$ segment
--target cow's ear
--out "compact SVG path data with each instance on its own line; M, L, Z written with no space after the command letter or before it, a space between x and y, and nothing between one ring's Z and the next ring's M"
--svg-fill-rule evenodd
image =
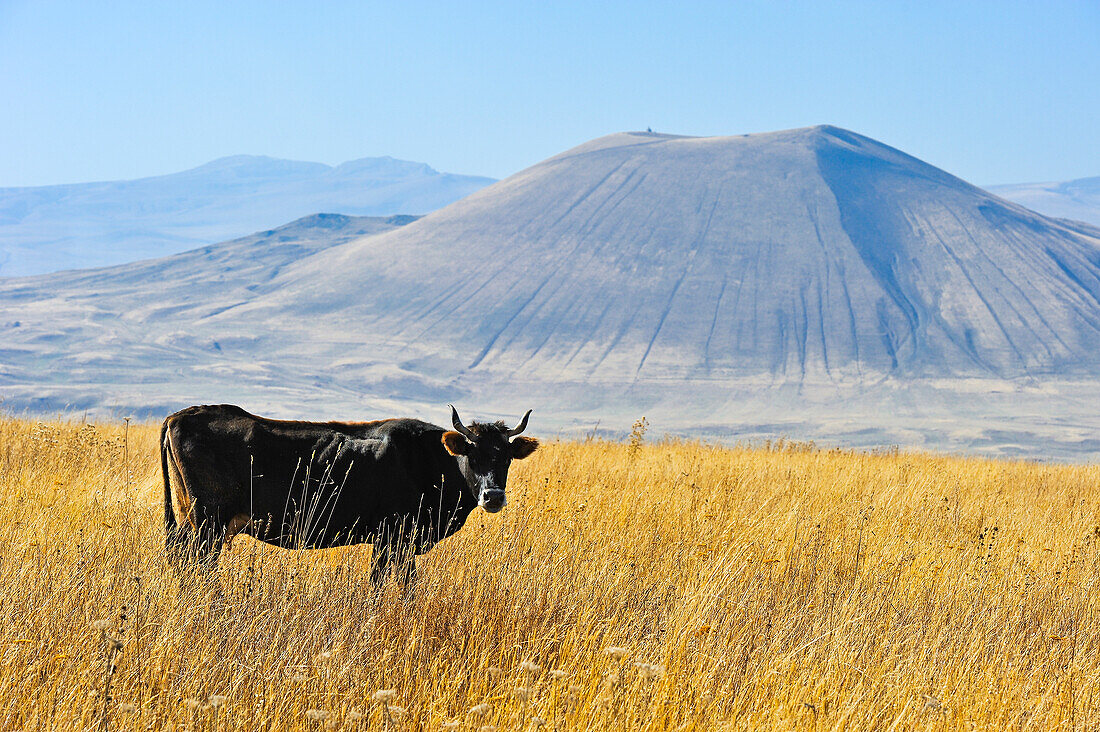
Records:
M539 441L534 438L522 436L515 438L511 441L512 459L520 460L525 458L532 454L539 446Z
M459 432L451 431L445 431L442 436L442 442L445 448L451 455L458 456L464 455L468 453L469 445L468 439Z

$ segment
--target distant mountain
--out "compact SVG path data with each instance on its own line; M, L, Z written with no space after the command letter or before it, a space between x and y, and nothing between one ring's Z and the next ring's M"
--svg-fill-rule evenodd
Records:
M244 155L224 158L184 172L137 180L21 188L0 188L0 277L36 274L66 269L95 267L162 256L240 236L319 211L328 211L349 215L423 214L435 210L491 183L492 179L441 173L424 164L383 157L351 161L337 166Z
M1033 183L987 186L988 190L1003 198L1049 216L1081 221L1100 227L1100 176L1063 182L1047 183Z
M190 402L233 401L273 414L360 417L414 412L440 421L446 401L466 404L470 414L513 416L533 406L535 430L625 429L644 413L659 431L736 440L781 435L859 445L903 444L1004 454L1100 456L1100 335L1100 231L1074 222L1045 218L871 139L838 128L824 127L711 139L636 133L611 134L562 153L405 226L276 256L260 275L238 272L248 258L208 247L207 253L104 270L0 282L0 392L9 408L84 409L156 415Z

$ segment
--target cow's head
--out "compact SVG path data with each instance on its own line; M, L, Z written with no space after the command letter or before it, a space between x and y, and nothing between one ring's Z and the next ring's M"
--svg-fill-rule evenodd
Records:
M525 458L535 451L540 443L534 438L519 436L527 426L530 410L525 414L517 427L510 429L502 422L490 423L472 422L469 427L463 425L455 408L451 406L454 431L447 431L442 436L442 442L448 452L455 457L468 486L480 505L488 512L495 513L506 505L506 480L511 461Z

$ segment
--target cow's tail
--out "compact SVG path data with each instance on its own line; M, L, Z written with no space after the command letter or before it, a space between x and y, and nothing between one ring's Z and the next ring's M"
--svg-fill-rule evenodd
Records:
M160 432L160 448L162 475L164 491L164 523L167 537L170 541L174 536L178 527L173 509L168 459L169 461L167 434L171 417L165 419Z

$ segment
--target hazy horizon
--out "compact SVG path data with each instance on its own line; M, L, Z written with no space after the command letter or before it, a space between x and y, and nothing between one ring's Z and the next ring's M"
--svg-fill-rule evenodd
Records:
M192 172L218 163L240 159L266 160L276 162L323 166L330 171L349 164L365 161L390 160L399 163L410 163L425 166L438 173L446 175L460 175L473 178L483 178L494 181L498 178L459 171L442 170L428 161L416 160L387 155L372 155L331 162L298 158L289 158L261 153L237 153L215 157L184 168L169 170L128 178L110 178L74 181L62 181L24 186L0 186L0 190L22 188L42 188L60 186L77 186L110 183L133 182L157 178L167 177L180 173Z

